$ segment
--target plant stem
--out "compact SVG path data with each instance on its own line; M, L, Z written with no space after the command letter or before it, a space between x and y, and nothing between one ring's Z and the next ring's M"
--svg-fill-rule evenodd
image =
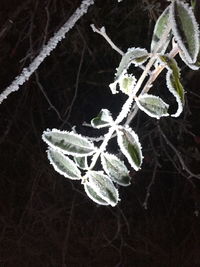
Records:
M95 165L100 155L106 148L106 147L114 132L117 128L118 126L123 120L127 115L131 107L135 97L136 93L138 92L150 70L154 64L157 58L157 54L156 53L160 48L166 40L171 30L171 26L169 25L166 29L162 37L158 43L154 53L151 57L137 83L134 89L134 94L131 94L124 104L121 111L120 112L112 126L110 128L107 134L105 134L104 139L104 140L97 151L94 155L92 159L91 164L89 168L91 170ZM141 93L142 94L149 91L150 87L153 82L158 76L160 73L165 67L164 65L157 67L154 71L150 76ZM119 50L115 48L117 48L107 36L105 32L105 28L103 28L99 30L96 29L94 25L91 25L92 29L96 32L102 35L115 50L121 54L124 53L121 51L117 51ZM125 125L128 125L135 116L137 114L138 108L136 104L133 107L133 112L131 112L126 121ZM175 56L178 52L177 47L176 48L176 53L174 54L173 48L170 54L171 55Z
M152 73L149 78L144 87L141 93L141 95L148 92L150 89L152 84L157 78L161 72L165 69L165 65L159 65ZM129 115L126 121L125 125L129 125L130 123L136 115L139 109L135 103L132 109L132 110L132 111ZM177 54L179 50L178 46L176 44L171 51L170 50L169 56L174 58Z

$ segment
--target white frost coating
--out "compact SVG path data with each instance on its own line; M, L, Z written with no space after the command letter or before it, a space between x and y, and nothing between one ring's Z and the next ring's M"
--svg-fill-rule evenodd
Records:
M89 198L95 202L100 205L104 205L106 206L110 204L108 203L99 196L96 194L96 193L88 183L85 183L84 186L85 191ZM93 194L95 194L95 196L93 195L92 194L90 190L94 191L93 192Z
M101 171L88 171L87 176L88 180L89 179L86 183L90 186L97 195L112 206L116 206L116 205L119 200L119 195L118 191L115 187L113 183L110 178ZM111 196L112 194L112 198Z
M158 103L163 110L166 109L166 111L169 107L169 105L163 101L160 97L153 95L148 94L144 94L135 99L136 102L139 108L151 117L158 119L162 118L160 117L165 117L170 115L166 112L161 114L157 114L153 112L152 112L146 108L141 104L141 101L145 102L145 100L152 99L158 100ZM156 113L156 110L155 111Z
M49 41L46 46L45 44L38 56L35 57L35 58L29 66L29 67L23 69L20 75L16 77L12 83L0 94L0 104L13 92L17 91L19 89L20 85L23 85L38 68L40 65L49 54L55 49L57 45L65 36L68 31L73 28L76 22L86 13L87 13L88 8L93 4L94 4L94 0L83 0L79 8L77 8L75 12L73 14L68 20L54 35Z
M138 135L129 127L127 126L123 127L119 127L118 131L117 132L117 141L120 148L122 152L126 157L131 166L137 171L139 170L142 163L143 158L142 151L142 147L139 141ZM139 156L140 164L140 166L137 165L133 160L133 159L130 154L127 147L128 143L135 146L136 149Z
M198 66L197 67L196 62L192 64L191 64L188 62L180 48L179 49L179 55L180 57L190 69L194 70L198 70L200 66Z
M186 3L182 2L178 0L174 0L172 4L171 3L170 14L170 18L172 26L172 30L177 42L181 49L184 54L184 58L188 61L189 64L195 63L199 52L199 45L200 47L199 40L199 29L198 24L194 15L191 7ZM175 18L176 14L175 13L175 5L176 3L181 6L182 6L182 8L186 10L193 24L194 30L195 52L194 50L192 57L191 56L185 46L184 43L181 38L179 29L178 28Z
M123 70L123 71L117 79L112 83L109 86L111 90L112 94L114 94L118 93L117 89L116 88L118 83L120 91L128 95L133 94L134 94L134 88L136 84L137 80L135 76L131 74L128 74L126 69ZM125 81L126 79L127 83L125 85Z
M47 129L47 130L43 132L42 138L44 142L46 142L48 146L64 154L81 157L80 156L92 155L96 150L93 143L86 138L79 134L72 132L65 131L61 131L57 129L53 129L51 130ZM67 150L62 148L57 144L58 142L64 144L69 147L75 149L73 150ZM79 152L73 151L76 150L79 149ZM81 149L81 154L80 152Z
M80 180L81 178L81 173L74 162L66 156L59 152L55 150L50 149L47 151L47 155L50 162L53 166L56 171L63 176L72 180Z
M181 101L181 97L178 93L173 86L171 79L173 77L174 73L173 74L173 69L170 68L169 65L162 61L161 58L159 60L161 65L163 65L167 68L166 81L167 86L169 90L174 96L177 102L178 106L178 107L177 111L173 114L169 115L173 117L178 117L182 112L183 111L183 107L184 103ZM175 66L177 68L178 76L178 80L180 77L180 71L177 64L175 60L171 58L171 59L169 58L168 60L172 60L174 62ZM183 90L183 95L184 93L184 88Z
M131 185L130 184L130 180L129 171L126 167L123 161L122 162L119 158L112 154L110 154L106 152L101 154L101 163L103 168L106 173L111 179L112 180L120 185L125 186ZM124 182L124 178L128 178L125 180Z
M112 115L110 111L106 109L102 109L98 115L97 116L97 117L92 119L91 123L92 127L99 129L113 124L113 120Z
M171 83L171 75L174 75L171 73L173 73L171 69L168 69L166 76L166 83L169 90L174 96L176 100L178 105L178 109L177 109L176 113L175 113L170 116L175 117L177 117L182 113L183 109L183 104L181 100L179 95L174 88Z

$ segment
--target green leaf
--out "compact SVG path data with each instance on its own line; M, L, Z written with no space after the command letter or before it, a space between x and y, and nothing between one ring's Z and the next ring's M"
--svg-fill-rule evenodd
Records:
M156 118L156 119L160 119L160 117L167 116L169 116L168 111L169 105L165 103L162 99L156 96L148 94L144 94L135 99L137 104L140 109L150 116Z
M112 116L109 110L105 109L102 109L98 115L98 116L92 119L91 123L92 127L97 128L97 129L109 126L113 121Z
M131 179L129 175L129 172L125 165L123 161L122 161L114 155L107 153L102 153L101 156L101 160L103 168L108 176L115 182L119 184L119 185L126 186L130 185L130 181Z
M89 198L92 199L92 200L100 205L109 205L109 203L102 199L93 189L89 184L85 183L84 186L85 191Z
M190 64L192 64L196 62L199 51L200 44L199 43L199 31L197 22L194 15L191 7L187 4L183 2L178 0L174 0L171 5L170 12L170 19L172 26L172 31L174 36L181 51L180 55L184 61Z
M123 56L120 63L118 69L117 67L117 71L115 75L115 78L118 79L119 77L123 72L123 71L128 69L130 65L130 64L134 64L136 66L143 64L148 58L149 56L149 54L146 49L141 48L137 48L133 47L134 48L129 48L125 54Z
M74 157L74 160L76 164L79 168L84 170L88 169L87 157Z
M140 143L137 135L131 128L127 127L119 127L117 131L117 138L118 144L122 152L126 157L131 166L137 171L139 170L143 160L141 144Z
M81 179L81 173L74 162L66 156L60 152L57 151L50 148L47 151L48 158L56 171L67 178L74 180L77 180Z
M161 61L161 62L165 63L168 70L166 76L166 78L167 86L169 90L174 96L177 102L178 106L176 113L175 113L170 116L177 117L181 114L182 110L183 112L184 100L184 90L182 85L180 81L180 70L175 59L169 57L165 55L159 57Z
M131 64L135 64L133 65L138 66L142 64L149 58L149 54L146 49L141 48L137 48L133 47L134 48L129 48L125 54L123 55L115 76L115 81L109 85L111 90L113 94L116 94L117 92L116 87L117 85L120 81L122 79L126 76L127 76L127 70Z
M119 199L118 191L117 190L111 180L107 175L103 174L103 172L99 171L88 171L86 178L87 179L85 183L91 188L100 199L102 199L109 204L109 205L114 206L118 203ZM92 196L87 195L90 197Z
M167 27L170 27L169 16L169 5L160 16L157 21L155 25L152 39L151 46L151 52L154 53L165 53L166 50L172 37L171 30L164 42L162 42L161 46L157 47L159 42L162 38L165 33L165 29L166 31Z
M200 53L198 54L197 59L195 63L189 63L185 57L185 55L181 52L183 51L179 50L179 55L181 58L190 69L194 70L198 70L200 67Z
M136 81L136 77L131 74L127 74L127 72L125 69L123 72L117 80L109 85L110 88L113 94L116 94L117 92L117 88L116 90L117 84L119 84L119 88L121 92L126 94L128 95L133 94L137 79Z
M71 155L74 156L81 156L92 155L95 151L96 150L92 142L88 140L87 139L87 138L80 135L72 132L62 131L55 129L51 129L53 130L48 130L43 132L42 139L51 147L65 154Z

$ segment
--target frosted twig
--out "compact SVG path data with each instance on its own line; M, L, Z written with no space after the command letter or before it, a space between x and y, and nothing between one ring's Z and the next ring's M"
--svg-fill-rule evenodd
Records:
M42 49L38 56L36 56L34 60L32 62L28 67L23 69L20 75L17 76L14 80L0 95L0 104L13 92L17 91L19 89L20 85L23 85L37 69L47 56L49 56L51 52L55 49L57 45L65 36L68 31L73 28L76 22L86 13L87 13L88 8L93 4L94 4L94 0L83 0L79 8L77 8L75 12L73 14L68 20L54 35Z
M94 24L92 24L90 25L93 31L103 36L103 37L110 45L113 49L123 56L124 54L124 52L117 47L108 36L106 33L105 28L106 27L103 27L99 29L96 28Z

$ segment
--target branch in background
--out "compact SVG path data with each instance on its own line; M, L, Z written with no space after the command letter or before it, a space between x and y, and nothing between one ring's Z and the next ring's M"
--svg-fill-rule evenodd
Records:
M88 8L93 4L94 4L94 0L83 0L79 8L77 8L75 12L73 14L64 25L59 29L49 41L46 46L45 44L38 56L35 57L35 58L29 66L29 67L23 69L20 75L17 76L14 80L0 95L0 104L13 92L18 91L19 87L24 84L37 69L47 56L49 56L51 52L55 49L57 45L65 36L67 32L74 27L75 23L86 13L87 13Z

